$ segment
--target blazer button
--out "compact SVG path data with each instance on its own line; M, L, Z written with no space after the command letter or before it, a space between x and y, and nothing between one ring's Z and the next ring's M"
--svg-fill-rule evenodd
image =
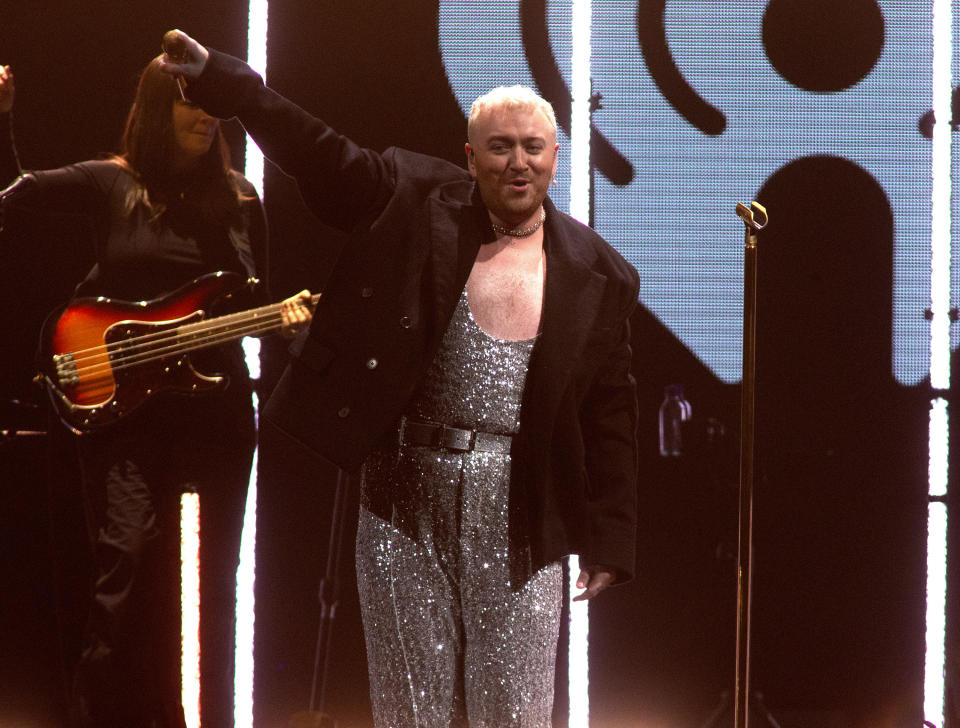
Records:
M338 417L343 418L347 418L350 413L350 408L345 406L340 408L338 412Z
M411 328L412 322L409 316L403 316L400 320L400 326L406 329Z
M370 370L376 369L378 365L378 360L372 357L366 361L366 367Z
M374 291L372 287L363 287L361 290L361 297L365 298L369 298L373 296Z

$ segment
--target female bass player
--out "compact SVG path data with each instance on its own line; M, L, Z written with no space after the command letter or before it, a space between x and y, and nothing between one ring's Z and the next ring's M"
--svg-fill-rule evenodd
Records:
M200 575L201 711L203 726L233 726L233 693L236 572L243 513L255 439L251 388L238 339L193 353L195 369L227 376L229 384L215 393L196 396L160 394L112 424L77 438L96 567L89 618L71 695L71 716L76 726L184 726L180 684L179 503L183 491L199 492L201 520ZM142 302L170 296L199 277L217 271L232 271L244 280L267 277L266 227L261 205L251 184L232 168L218 121L184 100L176 79L160 71L157 58L143 69L117 157L22 175L12 139L13 75L8 67L0 67L0 188L17 182L9 203L18 209L52 211L86 220L92 233L96 264L76 289L76 295ZM276 305L277 325L287 336L310 321L309 293L303 292ZM265 297L261 285L231 297L261 303Z

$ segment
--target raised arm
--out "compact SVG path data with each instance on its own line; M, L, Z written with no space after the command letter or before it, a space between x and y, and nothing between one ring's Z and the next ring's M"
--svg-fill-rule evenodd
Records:
M29 169L22 169L17 154L12 122L15 91L13 70L8 66L0 64L0 212L16 206L43 215L61 214L86 216L104 201L107 190L118 175L126 173L120 166L108 161L83 162L46 170ZM42 205L35 204L42 198Z
M14 76L12 71L8 65L0 65L0 113L10 113L13 107L15 86L14 85Z
M21 172L17 158L12 133L12 114L15 92L13 71L7 65L0 65L0 190L6 188Z
M315 215L324 223L345 230L350 230L377 213L385 204L393 189L393 169L383 156L371 150L362 148L289 100L265 86L260 76L240 60L204 47L180 31L170 31L165 37L168 51L161 64L162 70L182 78L186 95L211 115L222 119L237 117L268 159L297 181L304 200ZM174 61L170 54L179 54L181 62Z

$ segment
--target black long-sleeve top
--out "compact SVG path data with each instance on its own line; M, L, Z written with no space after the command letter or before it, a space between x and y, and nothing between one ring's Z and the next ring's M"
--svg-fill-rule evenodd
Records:
M100 296L127 301L152 300L174 292L200 276L218 271L233 271L246 279L254 276L265 281L267 270L267 234L264 213L254 188L240 173L233 173L242 195L240 222L231 227L205 216L195 202L195 190L188 179L170 181L173 193L163 214L154 220L146 207L140 203L127 213L127 197L134 192L136 183L133 173L114 160L84 161L56 169L28 172L32 178L28 189L9 203L26 215L57 215L91 230L94 266L75 290L77 296ZM21 172L12 135L11 114L0 114L0 190L14 181ZM243 375L244 369L238 344L212 351L195 352L192 358L204 368ZM266 302L266 285L260 284L254 292L241 291L231 307L248 307Z

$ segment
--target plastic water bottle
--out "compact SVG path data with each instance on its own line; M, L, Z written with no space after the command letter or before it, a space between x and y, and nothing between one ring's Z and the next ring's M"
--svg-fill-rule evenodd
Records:
M673 384L665 387L665 398L659 410L659 443L660 455L664 457L677 457L683 454L682 425L691 418L692 410L690 403L685 399L682 385Z

